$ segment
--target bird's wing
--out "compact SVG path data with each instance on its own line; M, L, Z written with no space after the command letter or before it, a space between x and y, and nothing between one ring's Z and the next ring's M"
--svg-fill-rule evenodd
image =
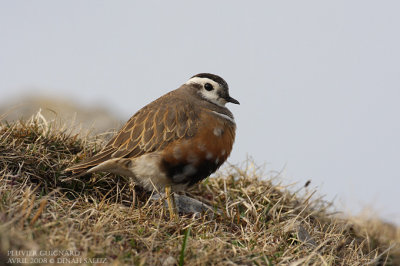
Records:
M172 141L183 138L188 138L192 137L197 129L197 118L193 109L186 104L175 104L154 106L150 105L145 107L133 116L118 133L115 137L110 140L104 149L111 148L115 150L111 157L117 158L126 157L134 158L143 154L162 149L165 145Z
M127 157L132 158L148 153L160 150L173 141L185 138L191 138L197 130L198 126L198 117L192 105L185 101L177 99L168 99L172 97L168 97L162 101L157 100L144 107L137 112L106 145L99 153L79 164L66 170L79 173L110 159Z

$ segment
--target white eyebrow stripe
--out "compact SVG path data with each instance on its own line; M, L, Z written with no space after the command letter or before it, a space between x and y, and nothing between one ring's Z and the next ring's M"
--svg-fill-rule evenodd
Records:
M216 88L220 86L219 83L215 82L215 81L208 78L200 77L192 77L194 78L190 78L185 84L192 84L194 83L204 85L206 83L210 83Z
M214 111L212 111L212 112L225 119L235 124L236 124L233 118L230 117L224 114Z

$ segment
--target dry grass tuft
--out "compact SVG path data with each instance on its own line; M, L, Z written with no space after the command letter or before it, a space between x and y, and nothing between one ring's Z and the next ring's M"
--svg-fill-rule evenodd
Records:
M170 221L161 201L148 200L148 195L122 178L108 174L89 175L78 180L70 178L62 172L65 168L98 150L102 140L69 134L67 130L53 122L49 123L39 116L30 120L0 125L0 262L19 262L15 259L26 259L28 264L43 263L48 264L80 262L94 264L174 265L183 263L188 265L241 264L272 265L276 264L307 265L396 265L400 264L398 228L387 229L383 223L345 219L329 214L329 205L319 199L313 199L312 194L307 191L292 193L268 180L263 180L255 167L250 162L240 167L230 166L218 174L218 178L210 178L195 187L189 194L221 211L212 215L204 215L200 218L181 216L178 221Z

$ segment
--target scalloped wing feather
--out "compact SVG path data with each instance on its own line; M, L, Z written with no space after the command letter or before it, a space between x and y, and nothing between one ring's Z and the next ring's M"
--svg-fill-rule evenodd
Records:
M72 167L66 170L76 173L83 172L109 159L127 157L132 158L140 156L144 154L160 150L172 141L187 138L193 137L197 129L197 121L198 117L192 106L185 101L181 100L178 103L170 101L160 101L160 99L153 102L139 110L106 145L99 153L82 163ZM173 96L169 94L165 96Z

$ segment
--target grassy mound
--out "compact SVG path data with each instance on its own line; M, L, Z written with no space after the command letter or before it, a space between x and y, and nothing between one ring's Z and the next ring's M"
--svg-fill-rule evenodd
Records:
M70 131L54 122L49 123L39 117L29 120L0 125L0 263L55 264L83 263L100 265L104 264L167 265L253 264L260 265L289 264L296 265L312 264L319 265L356 265L377 264L395 265L399 262L399 237L391 230L382 231L385 226L367 221L355 222L328 214L329 205L321 200L312 198L312 192L291 193L267 180L262 180L256 169L250 163L240 167L228 166L217 174L217 178L210 178L191 189L190 195L218 209L219 213L204 215L199 218L188 216L181 216L178 221L170 221L162 201L148 200L149 195L123 178L109 174L95 174L76 179L71 178L62 171L68 166L95 152L101 147L103 139L70 135Z

